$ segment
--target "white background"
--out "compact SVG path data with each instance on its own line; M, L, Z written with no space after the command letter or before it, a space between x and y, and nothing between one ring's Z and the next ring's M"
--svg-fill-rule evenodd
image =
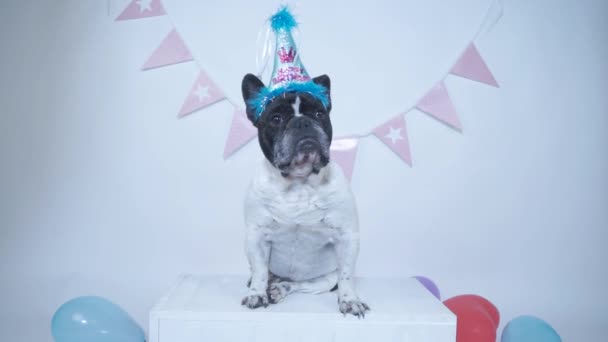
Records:
M50 318L59 305L74 296L92 294L107 297L128 310L146 330L148 310L180 273L246 273L247 265L242 250L242 200L252 169L262 156L254 141L225 162L221 158L232 111L227 101L178 121L174 118L198 71L193 62L141 73L138 69L172 26L166 17L114 23L127 1L26 2L13 0L0 3L0 146L2 165L0 172L0 341L50 341ZM415 110L406 116L415 167L409 168L373 136L361 140L351 185L359 203L362 238L358 275L386 277L424 275L436 280L445 298L464 293L480 294L491 300L501 311L501 326L519 314L534 314L550 322L566 341L600 341L605 334L606 308L608 201L608 23L606 1L538 1L506 0L502 20L476 42L501 86L500 90L449 75L446 83L465 129L462 134ZM453 63L479 25L489 2L480 0L321 5L319 1L302 2L295 8L301 22L303 61L312 74L328 73L333 79L334 123L336 134L363 133L412 105ZM231 7L225 2L174 1L165 2L171 18L201 64L237 104L241 76L254 70L255 41L261 21L278 3L245 2Z

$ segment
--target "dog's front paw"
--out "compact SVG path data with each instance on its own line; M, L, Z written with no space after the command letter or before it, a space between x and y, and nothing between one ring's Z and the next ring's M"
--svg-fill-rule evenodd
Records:
M353 300L343 300L339 301L339 308L340 312L346 315L347 313L352 314L360 318L364 318L366 312L370 310L370 308L367 304L357 299Z
M265 294L253 294L247 296L242 299L241 305L245 306L251 309L253 309L261 307L261 306L266 307L269 305L269 300L267 295Z
M290 293L291 289L291 284L288 282L276 282L270 284L267 291L268 296L271 304L275 304L281 301Z

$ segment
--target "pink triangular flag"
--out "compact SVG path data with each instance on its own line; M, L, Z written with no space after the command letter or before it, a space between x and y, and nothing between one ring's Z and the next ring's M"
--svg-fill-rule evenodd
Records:
M235 109L229 133L225 145L223 158L226 159L247 143L257 135L257 130L246 116L244 110L240 109Z
M345 175L349 182L351 181L355 158L357 153L358 141L356 138L344 138L333 140L331 145L330 152L330 156L331 160L337 163L342 169Z
M173 29L164 39L158 47L152 54L142 68L144 70L189 61L193 59L190 52L175 29Z
M165 15L166 13L162 4L160 0L132 0L123 11L115 20L118 21L136 19Z
M474 44L470 43L459 59L453 67L451 73L462 77L484 83L496 87L500 87L483 59Z
M436 85L420 100L416 106L418 109L429 114L439 120L461 131L462 131L462 127L455 109L443 82L443 80Z
M376 128L373 132L377 137L410 166L412 166L412 162L405 119L403 118L403 114L399 114L399 115Z
M192 87L178 115L181 118L199 109L206 107L225 98L224 94L206 74L202 69L198 78Z

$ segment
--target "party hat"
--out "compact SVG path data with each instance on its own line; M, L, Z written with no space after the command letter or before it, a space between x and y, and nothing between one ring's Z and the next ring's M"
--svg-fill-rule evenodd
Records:
M297 22L286 6L283 6L269 19L270 25L275 36L276 40L274 55L274 65L270 80L267 87L265 87L253 98L248 102L256 111L256 121L263 111L267 104L271 102L274 98L286 92L304 92L308 93L319 100L327 108L329 104L329 100L327 89L323 86L314 82L309 75L303 65L296 45L291 32L297 27Z
M297 23L289 11L287 7L282 7L277 13L270 18L270 25L276 37L276 50L274 56L274 66L269 87L274 89L287 86L291 82L303 82L311 80L303 65L291 32L295 28L297 27Z

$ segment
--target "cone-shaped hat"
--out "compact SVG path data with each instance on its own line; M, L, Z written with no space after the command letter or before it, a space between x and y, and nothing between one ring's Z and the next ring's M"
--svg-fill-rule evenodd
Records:
M297 22L286 6L283 6L269 19L271 27L274 33L276 40L274 56L274 66L268 86L262 89L257 96L250 100L249 104L256 108L256 119L259 118L267 104L275 98L285 92L306 92L321 101L326 108L329 104L329 100L326 88L319 84L314 83L304 67L301 60L298 49L292 35L292 30L297 27Z

